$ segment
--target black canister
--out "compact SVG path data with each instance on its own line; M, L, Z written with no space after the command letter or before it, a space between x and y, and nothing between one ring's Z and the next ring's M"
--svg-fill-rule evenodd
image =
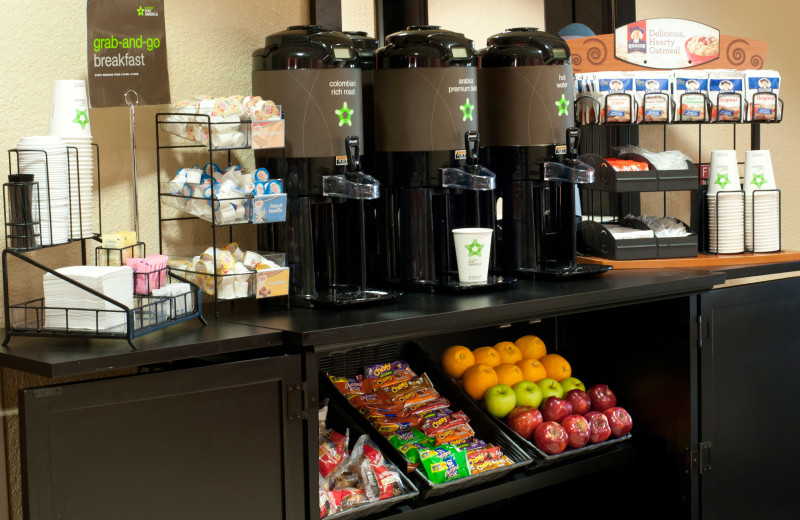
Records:
M567 130L574 125L572 69L569 48L564 40L556 35L530 28L513 28L487 38L487 47L477 52L479 67L478 73L479 101L482 111L480 126L484 163L497 174L498 193L502 199L502 244L500 248L500 262L505 271L517 274L534 271L543 254L541 241L542 229L549 224L541 221L549 216L543 176L543 163L564 158Z
M451 230L460 227L494 227L494 175L477 165L478 129L478 107L477 62L472 42L462 34L431 26L413 26L405 30L386 36L386 45L376 52L374 104L377 172L384 190L380 215L382 221L383 277L407 285L438 286L455 272Z

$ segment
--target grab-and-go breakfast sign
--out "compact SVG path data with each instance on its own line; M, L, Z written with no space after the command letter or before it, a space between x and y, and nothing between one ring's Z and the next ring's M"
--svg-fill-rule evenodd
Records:
M642 67L658 69L677 69L697 66L718 59L720 55L720 35L717 29L693 21L678 19L662 18L637 21L617 28L614 35L615 55L617 59Z

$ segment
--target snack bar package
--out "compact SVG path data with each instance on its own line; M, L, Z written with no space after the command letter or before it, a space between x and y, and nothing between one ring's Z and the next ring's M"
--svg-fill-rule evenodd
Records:
M748 112L750 121L779 121L782 117L779 101L780 76L778 72L773 70L745 70L746 82L746 99L749 104L749 108Z
M687 70L674 72L674 98L676 103L677 109L675 120L684 122L691 121L696 121L701 122L706 120L707 116L707 102L708 76L706 72L700 71Z
M708 91L711 104L711 121L742 122L744 114L744 73L734 70L708 70Z
M636 71L634 84L635 90L635 98L637 106L637 123L648 122L661 122L665 123L670 121L671 103L671 73L667 71Z
M601 123L631 123L635 121L634 84L634 76L632 72L597 72L597 90L600 96L601 108Z

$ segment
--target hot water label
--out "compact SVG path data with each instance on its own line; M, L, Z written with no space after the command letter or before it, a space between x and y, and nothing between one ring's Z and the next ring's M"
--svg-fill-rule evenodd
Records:
M361 71L357 69L303 69L291 70L253 71L253 92L267 96L282 106L285 114L285 154L286 158L333 157L346 155L345 138L349 136L363 136L363 120Z
M390 69L374 71L374 80L376 149L380 151L431 151L463 149L465 132L478 130L478 114L477 69L470 67L451 67L447 68Z
M480 69L478 73L480 82L479 102L486 116L480 120L481 146L530 146L549 145L566 142L566 129L574 125L572 68L569 64L548 66L502 67Z

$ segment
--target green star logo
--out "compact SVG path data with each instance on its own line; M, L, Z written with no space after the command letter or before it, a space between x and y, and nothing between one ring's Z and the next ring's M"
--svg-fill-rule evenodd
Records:
M462 121L466 121L468 119L473 122L473 113L474 105L470 104L469 98L466 98L465 104L459 107L462 112L463 117Z
M481 252L485 245L478 243L477 239L474 239L471 243L464 246L468 251L468 257L476 256L480 257L482 256Z
M344 102L342 108L335 110L335 114L339 117L339 121L338 126L341 127L345 124L352 126L351 116L355 110L348 108L347 102Z
M566 99L564 94L562 92L561 99L555 102L555 104L558 109L558 116L564 115L568 115L568 111L569 101Z
M138 17L139 16L144 16L144 10L142 6L139 6L137 10Z
M724 189L726 185L730 183L731 182L728 177L728 176L727 172L723 174L719 174L716 179L715 184L719 185L722 189Z
M752 180L751 179L751 184L755 185L759 189L761 189L763 185L767 183L766 178L765 180L765 175L762 171L762 173L754 174Z
M83 130L89 122L87 110L82 110L76 109L76 117L72 122L80 125Z

